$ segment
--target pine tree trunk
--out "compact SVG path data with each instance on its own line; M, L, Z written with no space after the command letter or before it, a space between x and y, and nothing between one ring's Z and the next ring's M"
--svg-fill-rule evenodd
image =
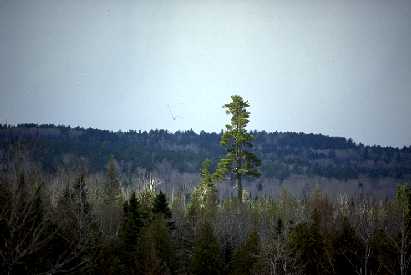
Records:
M242 163L241 162L241 156L240 151L241 149L239 144L237 144L236 152L237 168L237 172L236 170L237 176L236 174L237 178L238 195L238 199L240 204L242 203L243 192L241 179L241 175L240 171Z

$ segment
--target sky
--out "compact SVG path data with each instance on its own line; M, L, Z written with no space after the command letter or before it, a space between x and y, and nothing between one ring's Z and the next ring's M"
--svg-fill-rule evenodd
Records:
M115 130L147 130L152 129L220 131L229 120L222 107L234 93L243 96L250 104L251 120L248 128L269 131L292 131L350 137L355 141L370 145L397 146L411 145L411 0L251 0L247 1L233 0L218 1L196 0L35 0L0 0L0 123L50 123Z

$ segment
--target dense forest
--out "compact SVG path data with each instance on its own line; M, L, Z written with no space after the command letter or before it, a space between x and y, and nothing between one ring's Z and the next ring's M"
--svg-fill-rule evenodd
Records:
M220 134L188 131L173 134L163 130L144 132L116 132L48 125L25 124L16 126L2 125L0 131L0 274L274 274L359 274L411 274L411 186L407 183L411 175L411 146L400 149L355 144L352 140L311 134L250 132L245 129L249 121L248 102L234 95L231 103L224 105L232 120ZM332 196L322 190L325 186L317 184L296 195L289 191L284 183L295 176L301 176L312 182L321 178L334 185L354 179L370 180L374 192L383 177L392 179L391 189L396 191L382 198L367 193L359 180L356 192L348 192L347 185L335 189ZM268 185L277 185L278 193L258 193ZM251 186L256 187L257 193L251 192ZM224 190L232 190L223 196Z
M40 164L42 168L50 172L56 172L59 167L70 165L70 161L76 162L81 158L87 160L89 169L94 172L103 171L110 157L114 156L123 170L141 168L154 170L159 162L165 161L180 172L198 173L202 160L207 158L215 160L222 154L222 149L219 144L221 133L212 133L188 131L172 133L165 130L114 132L95 129L73 128L65 126L26 124L21 124L14 126L2 124L0 128L0 162L4 170L16 150L21 149L28 153L33 161ZM292 175L320 176L328 178L349 179L365 176L373 178L390 177L398 179L411 179L411 147L398 148L375 146L367 146L355 143L350 139L339 137L330 137L319 134L309 134L288 132L284 133L276 132L271 133L252 131L251 134L256 138L253 142L255 152L262 161L261 173L267 177L283 180Z
M202 189L203 183L207 181L207 173L202 173L202 180L189 199L181 192L166 195L159 190L157 178L148 176L126 186L121 185L116 163L112 159L107 167L104 176L97 178L81 167L77 170L65 170L57 179L41 172L37 168L16 162L14 168L2 173L0 179L0 274L345 274L410 274L409 267L411 256L411 189L406 185L398 185L395 198L378 200L362 193L352 196L341 194L333 200L317 189L300 198L293 196L284 189L278 198L246 198L241 202L235 198L218 199L213 189Z

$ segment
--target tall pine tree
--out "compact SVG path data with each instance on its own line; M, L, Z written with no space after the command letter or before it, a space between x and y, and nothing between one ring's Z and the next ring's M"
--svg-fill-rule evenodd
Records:
M223 133L220 143L226 150L226 154L218 163L216 171L213 178L217 180L222 180L226 175L231 173L234 176L238 193L238 200L242 202L243 193L242 180L244 176L249 176L258 177L260 174L257 168L260 164L260 160L249 150L252 146L253 136L247 132L246 127L249 121L250 112L246 111L249 106L248 101L244 101L242 97L237 95L231 96L232 102L224 105L227 114L231 116L231 123L226 125L226 129Z

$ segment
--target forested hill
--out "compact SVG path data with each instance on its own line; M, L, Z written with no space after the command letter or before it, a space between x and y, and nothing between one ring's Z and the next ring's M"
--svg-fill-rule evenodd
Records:
M171 133L165 130L116 132L94 129L74 128L63 126L27 124L21 124L16 126L0 125L0 163L2 169L6 169L10 159L23 152L27 156L33 161L40 164L43 170L51 172L56 171L59 167L74 165L80 159L87 164L90 171L99 171L104 169L110 157L113 156L120 164L121 169L134 169L138 167L154 170L159 163L167 163L173 168L182 172L197 173L202 161L207 158L215 161L223 152L219 144L220 134L202 132L198 134L193 131ZM374 146L366 146L354 143L351 139L339 137L330 137L319 134L310 134L286 132L277 132L271 133L255 131L254 151L262 161L261 171L264 176L283 180L292 175L318 176L341 179L351 179L363 176L374 178L387 177L406 180L411 179L411 147L397 148Z

